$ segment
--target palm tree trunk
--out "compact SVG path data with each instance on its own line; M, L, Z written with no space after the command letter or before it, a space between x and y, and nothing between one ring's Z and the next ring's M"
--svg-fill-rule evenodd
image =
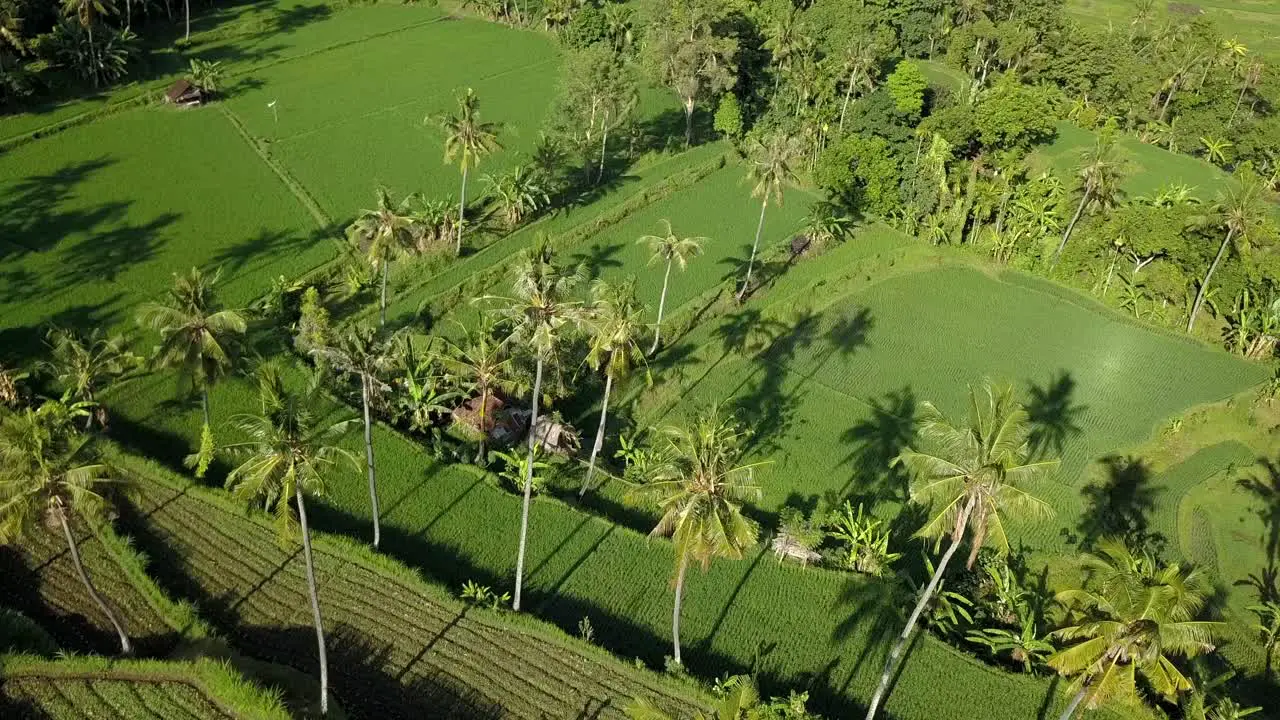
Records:
M966 526L974 505L975 497L971 497L959 519L949 547L942 557L929 582L921 594L910 616L904 629L889 653L877 688L871 700L866 716L866 720L873 719L887 691L896 663L912 634L924 610L936 592L947 567L963 540Z
M380 540L380 515L377 491L374 455L371 433L370 398L370 383L367 376L361 375L365 452L373 521L373 546L375 550L379 548Z
M211 425L210 420L210 414L208 388L207 384L202 387L202 403L203 421L205 426L208 427Z
M672 623L673 633L673 661L678 665L682 665L679 627L681 614L683 590L687 567L687 558L682 556L679 562L676 581Z
M487 386L482 386L480 396L479 423L480 439L478 445L478 450L475 463L483 467L486 463L486 443L488 436L488 432L486 419L487 415L487 399L489 394Z
M77 543L68 523L65 510L59 508L55 511L64 534L75 569L91 598L102 611L117 632L121 646L122 655L129 655L132 651L131 643L121 623L114 612L96 590L83 566L79 552Z
M1070 720L1074 715L1079 706L1083 702L1088 690L1087 682L1075 695L1067 708L1060 717L1060 720Z
M839 132L843 137L843 128L845 121L846 112L851 96L855 78L855 73L851 71L844 99L842 105L839 124Z
M694 102L692 98L684 100L684 107L686 119L685 144L685 149L691 147L693 127Z
M126 0L126 28L131 27L131 10L132 0Z
M603 443L606 427L609 401L613 379L611 365L606 371L606 384L603 397L601 413L597 431L590 458L586 478L579 493L580 498L584 496L587 490L591 485L596 460Z
M465 205L467 182L469 168L464 165L462 169L462 181L460 193L459 212L459 219L456 240L456 254L460 256L462 247L463 236L465 221Z
M1169 105L1178 87L1181 78L1177 77L1171 84L1169 92L1165 97L1158 119L1160 122L1164 122Z
M600 158L596 180L597 185L602 179L604 169L607 144L608 130L607 126L603 127Z
M670 274L673 262L673 258L668 258L667 266L664 275L664 280L657 317L655 325L655 333L653 342L648 354L651 355L655 353L659 345L660 339L660 329L665 307L665 300L668 288Z
M185 34L184 41L189 41L190 37L190 0L184 0L185 28Z
M98 65L93 37L92 26L92 18L86 25L89 52L89 57L91 65L92 78L95 87L99 85Z
M1246 82L1242 87L1226 127L1229 129L1232 125L1240 107L1245 93L1249 86Z
M522 594L523 571L526 551L529 512L531 501L531 491L539 400L543 375L543 359L539 357L536 363L536 370L532 401L532 412L530 418L528 450L528 460L526 465L523 492L523 500L520 531L513 610L519 612Z
M1076 210L1064 233L1060 243L1055 252L1050 267L1052 270L1056 266L1074 228L1082 214L1084 208L1089 196L1089 192L1087 187Z
M1211 279L1234 235L1234 228L1230 228L1213 262L1209 268L1200 287L1191 311L1187 327L1187 333L1192 332L1198 314L1202 307Z
M328 704L328 674L326 644L316 582L306 509L301 487L295 484L295 497L299 515L309 593L317 639L320 671L320 706L322 715L327 714Z
M767 194L762 202L761 212L749 262L745 280L737 298L740 303L749 289L755 257L758 249L758 245L762 231L768 199Z
M382 272L380 296L380 325L385 327L386 318L387 296L387 285L389 270L389 261L384 258L382 264Z

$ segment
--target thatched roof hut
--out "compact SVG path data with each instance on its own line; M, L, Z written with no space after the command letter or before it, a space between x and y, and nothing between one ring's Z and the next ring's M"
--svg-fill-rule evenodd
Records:
M791 559L799 561L802 565L806 566L811 563L818 563L821 559L821 554L807 547L797 539L785 531L780 531L773 539L771 546L780 563L784 559Z
M165 93L166 102L182 107L198 106L205 100L204 90L185 79L181 79L174 82Z

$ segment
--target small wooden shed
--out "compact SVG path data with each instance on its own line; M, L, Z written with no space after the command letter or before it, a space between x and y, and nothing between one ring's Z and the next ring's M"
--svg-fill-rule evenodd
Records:
M165 94L166 102L182 107L199 106L204 100L204 90L185 79L181 79L172 84Z

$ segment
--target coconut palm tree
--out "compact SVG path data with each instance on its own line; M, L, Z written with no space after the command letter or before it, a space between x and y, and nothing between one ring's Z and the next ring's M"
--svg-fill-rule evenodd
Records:
M91 429L95 415L106 415L97 401L98 393L104 391L142 367L143 359L129 350L127 340L121 335L106 337L98 327L83 338L72 330L54 328L48 332L47 339L50 349L50 360L42 364L45 370L64 391L64 400L87 403L95 407L85 419L85 430Z
M519 612L522 596L522 586L532 485L532 475L537 438L540 399L545 365L556 360L558 348L567 332L583 320L580 304L569 299L572 290L585 279L585 270L581 265L570 272L555 266L549 245L540 241L535 247L525 252L514 267L512 297L499 299L501 303L499 310L508 330L506 342L532 353L535 363L535 377L532 394L528 438L528 461L526 465L515 588L512 609Z
M741 464L740 460L748 432L731 417L722 417L716 407L697 417L689 428L670 427L663 430L654 460L636 486L629 493L630 499L655 506L662 514L650 537L672 537L675 548L675 561L673 621L673 658L676 664L682 664L679 628L684 583L689 563L698 563L705 572L714 558L721 557L739 559L758 539L758 525L742 513L742 503L759 500L761 493L755 482L754 471L761 463Z
M23 382L29 377L29 373L13 368L9 368L0 363L0 406L7 407L17 407L23 403L25 394L22 386Z
M1258 176L1247 166L1235 175L1238 182L1221 194L1215 208L1221 224L1227 231L1223 241L1200 286L1188 319L1187 332L1192 332L1197 317L1204 303L1212 277L1232 243L1247 242L1251 235L1265 226L1267 218L1264 202L1264 187Z
M347 229L348 237L358 244L374 271L381 270L380 311L380 324L386 325L387 281L391 262L414 251L417 247L413 230L413 195L407 196L398 204L394 202L386 188L379 187L376 191L377 204L375 208L361 210L359 216Z
M1192 685L1173 663L1172 657L1193 657L1214 651L1214 636L1222 624L1196 620L1213 589L1207 577L1199 570L1183 568L1177 564L1162 566L1151 555L1134 553L1118 539L1102 539L1095 553L1085 553L1079 560L1085 579L1082 587L1060 591L1056 599L1070 611L1073 624L1052 633L1060 640L1078 641L1051 656L1047 663L1062 675L1077 676L1078 690L1060 719L1069 720L1081 705L1091 709L1113 703L1132 706L1141 703L1138 676L1160 696L1171 701Z
M683 272L689 259L702 253L702 243L709 241L707 237L690 237L680 238L675 235L669 220L662 221L665 230L663 235L648 235L640 237L639 242L647 244L651 253L649 264L653 265L661 262L665 264L664 278L654 333L654 340L647 354L656 353L660 340L660 334L671 270L674 263Z
M754 139L747 152L752 164L747 178L754 183L752 197L761 198L761 212L746 274L742 287L736 298L740 303L749 289L755 257L757 253L767 208L771 198L775 198L780 206L783 201L785 184L795 179L794 164L800 155L798 140L792 135L778 132L765 139Z
M644 362L644 354L639 344L640 335L644 330L644 308L636 301L633 280L613 286L598 278L591 288L593 302L588 323L590 334L587 362L596 372L603 371L605 380L600 419L588 466L587 474L578 496L583 497L591 485L598 454L602 447L606 428L610 396L615 379L622 379L638 364Z
M458 99L459 109L457 114L444 118L440 124L446 136L444 147L444 162L451 165L456 157L462 175L456 250L457 254L461 254L465 216L467 180L469 171L478 165L483 157L502 147L497 138L500 128L499 124L482 122L479 116L479 101L473 89L469 88Z
M90 413L84 403L69 405L59 401L47 401L37 409L29 408L5 415L0 424L0 544L14 542L35 529L41 522L59 527L64 535L75 570L92 600L101 610L117 633L123 655L132 653L131 643L116 613L97 591L83 566L75 534L71 528L72 514L93 525L102 520L106 502L102 494L103 487L115 482L109 467L98 460L91 435L78 434L73 421Z
M1270 678L1276 649L1280 644L1280 603L1274 600L1251 606L1246 608L1257 616L1258 620L1254 627L1263 646L1265 665L1263 679Z
M91 74L95 87L99 82L100 78L99 65L93 37L93 27L101 17L114 14L116 10L112 0L61 0L61 10L63 15L67 17L74 17L79 24L86 30L89 48Z
M174 286L163 301L147 303L140 307L137 317L140 325L160 333L160 342L153 352L153 361L157 366L176 368L182 377L201 392L203 423L207 432L210 426L209 389L230 370L233 363L231 344L247 330L246 321L239 311L220 308L214 291L220 277L220 271L208 277L194 266L188 273L174 276Z
M372 436L371 404L377 396L390 391L390 385L382 379L396 364L397 360L394 337L385 337L372 327L357 325L338 335L334 346L322 347L312 350L312 354L337 371L351 376L360 381L366 465L373 522L373 546L376 550L380 544L380 515L376 481L375 458Z
M1074 214L1067 226L1052 259L1051 268L1056 265L1077 223L1084 212L1105 212L1117 204L1122 194L1120 183L1123 176L1123 166L1116 153L1116 143L1111 131L1105 130L1099 133L1094 146L1083 154L1077 175L1081 182L1081 198Z
M258 369L261 413L236 416L235 425L250 440L229 446L224 450L243 461L227 476L227 486L237 497L261 503L276 517L283 537L292 537L296 522L301 535L310 602L317 639L320 674L320 714L326 714L328 707L328 672L326 643L315 575L305 497L322 495L325 483L341 464L349 464L353 472L358 464L355 457L336 445L348 430L351 419L323 425L303 396L295 395L284 388L275 365L268 362Z
M1053 515L1052 508L1027 492L1023 486L1057 465L1057 460L1031 461L1031 424L1027 411L1014 399L1012 387L987 384L980 388L971 388L967 426L952 425L929 401L921 404L920 437L930 444L932 452L922 452L909 448L893 460L893 465L903 465L912 476L911 501L929 510L929 518L916 535L940 543L944 536L951 540L887 658L878 686L871 700L866 718L872 720L884 698L897 661L924 611L933 598L953 557L967 537L972 543L967 565L972 566L980 549L988 545L1001 555L1008 554L1009 544L1005 529L1005 517L1044 518Z
M519 380L509 346L494 339L492 327L487 324L486 317L482 315L480 327L467 332L463 341L457 345L442 337L444 362L449 378L464 397L478 398L479 441L475 464L483 466L487 463L486 448L490 429L487 415L490 399L498 392L515 390L519 385Z

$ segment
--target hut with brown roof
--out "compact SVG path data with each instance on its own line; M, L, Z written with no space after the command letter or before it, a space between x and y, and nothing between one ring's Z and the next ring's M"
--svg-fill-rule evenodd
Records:
M167 102L180 107L189 107L201 105L205 98L204 90L185 79L181 79L174 82L166 92L165 97Z

